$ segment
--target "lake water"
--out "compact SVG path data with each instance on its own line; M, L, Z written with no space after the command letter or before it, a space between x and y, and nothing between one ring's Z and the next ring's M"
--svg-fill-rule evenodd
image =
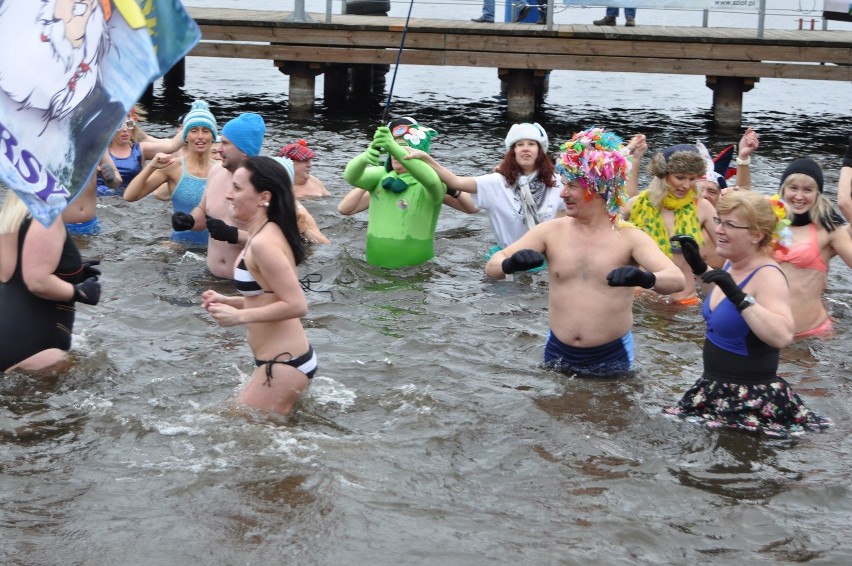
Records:
M194 98L208 99L221 124L243 111L257 111L267 119L266 153L304 137L318 153L313 169L335 196L306 203L333 244L312 249L299 274L323 275L308 299L307 333L320 358L320 369L297 412L289 419L236 412L230 402L254 365L241 328L221 329L201 309L199 295L206 288L232 289L206 272L204 255L168 242L170 206L147 198L138 204L104 199L98 209L104 233L78 242L84 256L103 259L103 297L98 307L79 307L74 339L75 366L65 375L47 380L16 373L0 379L0 562L7 564L272 564L286 560L306 564L641 564L806 562L837 565L850 562L852 375L847 346L852 330L852 273L835 258L826 297L839 331L834 339L800 341L783 351L780 371L812 409L835 420L834 430L781 441L704 428L661 415L700 374L704 325L698 309L675 309L639 300L636 304L637 377L619 381L575 379L538 368L545 340L547 287L544 273L493 283L483 275L483 252L492 244L487 217L444 210L439 221L435 259L424 266L388 271L363 262L366 216L339 217L335 205L348 189L340 176L346 161L364 149L380 119L384 97L341 109L289 116L286 79L269 62L189 58L185 91L164 97L160 86L145 129L166 136ZM714 129L704 77L557 72L538 120L550 133L551 147L580 129L599 124L624 135L645 131L652 149L702 138L715 150L739 139L739 133ZM441 132L432 145L437 158L465 175L487 172L502 155L502 140L509 127L495 69L402 67L397 78L392 115L411 115ZM838 168L848 133L852 84L763 79L745 96L744 122L760 132L762 146L751 167L757 190L772 192L787 160L809 154L825 165L827 191L834 199ZM603 13L600 8L560 12L556 22L589 21ZM479 4L460 4L458 18L478 16ZM665 15L700 25L700 13Z

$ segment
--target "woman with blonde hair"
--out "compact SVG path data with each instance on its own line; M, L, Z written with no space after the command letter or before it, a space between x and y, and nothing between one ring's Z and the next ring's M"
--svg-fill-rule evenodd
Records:
M718 216L714 217L718 253L727 260L723 269L709 269L701 256L697 243L688 235L674 235L673 240L680 244L685 259L702 282L713 285L703 303L702 313L707 323L703 355L704 365L703 374L683 396L677 405L666 409L667 414L699 420L712 427L726 427L781 436L807 428L819 430L830 426L831 422L809 411L786 381L777 375L780 350L792 342L794 325L787 279L773 256L773 249L779 245L786 217L784 203L777 199L772 200L751 191L736 191L722 196L717 205Z
M179 150L183 143L182 132L178 131L174 137L166 139L157 139L146 134L140 127L140 122L144 117L144 112L139 106L133 106L113 136L107 148L108 155L115 167L121 180L118 187L112 188L109 183L109 179L102 175L98 175L97 196L104 196L123 195L126 188L141 170L146 161L154 158L157 153L171 154Z
M844 221L835 211L831 202L823 193L823 174L819 165L811 159L797 159L789 164L782 175L780 191L780 196L789 206L792 213L792 244L789 248L776 250L775 255L790 284L791 292L790 297L796 338L831 336L833 332L833 323L826 310L822 295L828 284L828 266L831 258L837 254L848 266L852 266L852 238L847 230L842 228Z
M317 370L317 357L309 342L300 320L307 312L307 302L297 275L297 267L303 260L305 255L297 225L295 200L290 179L282 164L271 157L249 157L234 171L233 184L226 196L231 206L233 217L248 233L248 238L234 268L235 283L240 296L224 296L210 289L202 292L202 303L207 312L223 327L246 325L247 340L255 359L255 368L250 379L239 395L239 402L258 409L283 413L290 413Z
M101 290L98 278L100 271L93 267L98 262L83 262L77 249L60 216L48 227L34 221L25 204L13 191L4 187L5 197L0 213L0 330L0 373L16 369L32 371L44 369L63 361L70 346L75 314L75 302L97 305Z
M655 154L648 166L648 171L653 178L648 188L631 199L623 212L624 218L651 236L661 250L681 269L688 284L684 291L670 295L670 300L676 304L693 305L699 303L695 284L689 284L692 279L689 266L684 259L678 244L669 241L674 234L685 234L690 236L702 247L705 239L713 240L712 218L715 214L713 206L698 194L697 182L706 175L706 165L696 146L681 144L668 147Z

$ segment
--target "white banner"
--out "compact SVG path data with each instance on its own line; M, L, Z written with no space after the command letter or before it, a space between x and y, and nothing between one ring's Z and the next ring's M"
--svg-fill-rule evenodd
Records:
M589 0L563 0L566 5L589 6L599 6L617 8L667 9L724 10L736 10L757 11L759 4L758 0L600 0L600 4Z

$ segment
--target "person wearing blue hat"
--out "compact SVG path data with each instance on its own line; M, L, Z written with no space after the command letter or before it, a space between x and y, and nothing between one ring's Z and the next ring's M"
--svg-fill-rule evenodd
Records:
M182 126L182 138L184 142L184 155L177 157L163 153L158 153L129 184L124 195L125 201L136 201L151 193L164 184L168 187L169 196L176 214L189 214L200 202L207 183L208 176L215 161L212 157L213 143L219 139L217 121L204 100L198 100L193 103L190 111L185 115ZM209 237L206 231L175 231L171 235L172 240L191 245L206 245Z
M233 183L233 174L248 157L259 155L263 144L266 128L263 118L257 113L243 113L226 123L221 130L221 161L212 167L208 176L206 187L199 203L189 212L175 212L172 217L172 226L177 231L200 231L209 232L207 243L207 266L212 274L222 278L233 279L235 261L242 249L239 232L234 225L229 204L225 198Z

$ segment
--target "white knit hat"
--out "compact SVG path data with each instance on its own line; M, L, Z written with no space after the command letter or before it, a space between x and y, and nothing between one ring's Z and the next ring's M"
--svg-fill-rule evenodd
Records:
M284 168L288 174L290 179L291 185L294 181L294 167L293 160L287 157L273 157L273 159L280 163Z
M521 123L512 125L505 139L505 143L507 151L511 149L516 142L526 139L532 140L537 142L545 153L548 151L549 143L548 137L543 127L537 123Z

